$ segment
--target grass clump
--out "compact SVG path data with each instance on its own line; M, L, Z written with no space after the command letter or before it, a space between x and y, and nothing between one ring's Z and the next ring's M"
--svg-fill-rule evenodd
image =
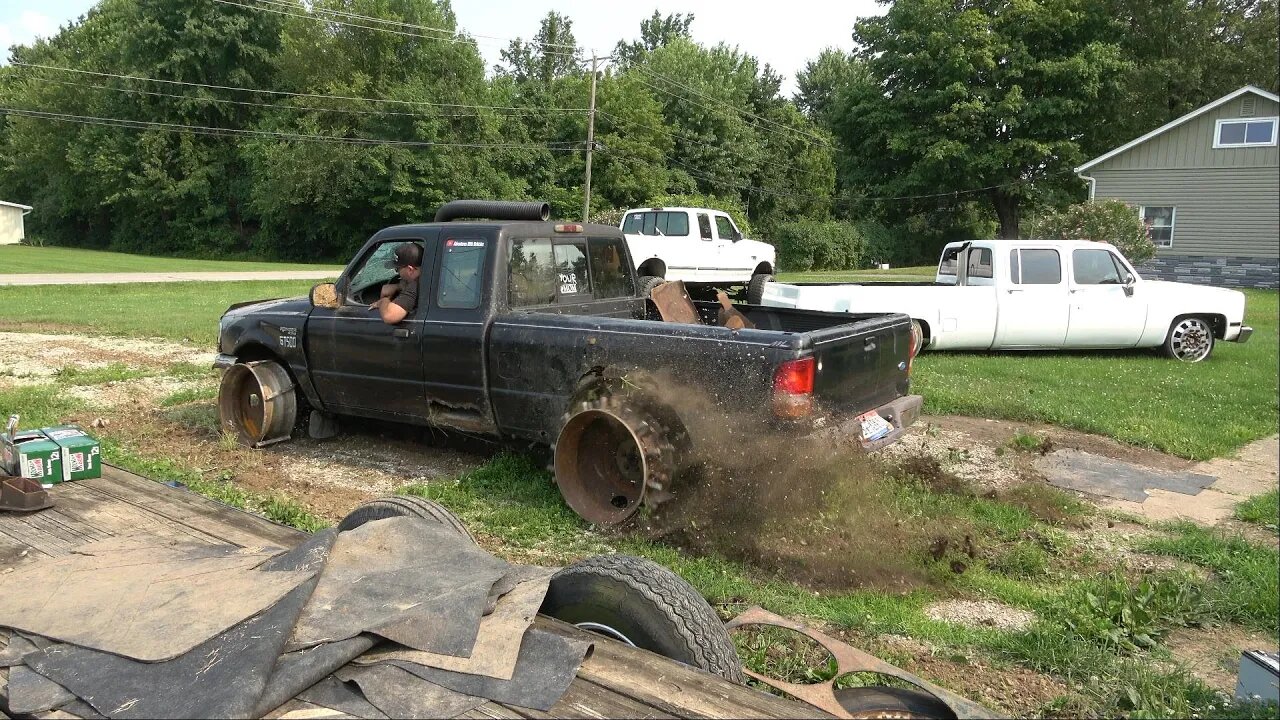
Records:
M76 366L64 366L56 371L55 378L59 384L74 386L88 386L125 381L154 376L156 372L148 368L131 367L121 362L114 362L104 366L92 368L84 368Z
M232 483L230 473L224 473L215 479L208 479L201 473L182 466L172 460L146 457L138 454L110 439L101 439L104 460L153 480L179 483L193 492L232 507L257 513L273 521L311 533L329 526L328 522L309 512L305 506L280 494L258 494Z
M1052 451L1053 445L1052 441L1046 436L1033 433L1025 433L1019 430L1015 432L1015 435L1009 440L1008 445L1011 449L1021 452L1032 452L1042 454L1046 454Z
M196 387L194 388L185 388L174 392L161 399L159 403L161 407L172 407L189 404L198 401L211 401L217 397L217 387Z
M85 408L85 403L57 385L45 384L41 385L24 385L8 388L0 388L0 420L18 413L21 417L21 428L28 429L56 425L62 423L62 418L74 412Z
M1253 497L1237 505L1234 511L1234 517L1240 521L1261 525L1275 532L1280 531L1280 492L1272 490L1267 493Z
M1215 578L1206 591L1206 601L1217 619L1245 624L1274 634L1280 625L1277 609L1280 605L1280 577L1277 573L1280 557L1275 546L1263 547L1252 544L1240 536L1232 536L1187 522L1181 522L1164 526L1171 536L1148 539L1138 547L1141 551L1179 558L1213 571Z

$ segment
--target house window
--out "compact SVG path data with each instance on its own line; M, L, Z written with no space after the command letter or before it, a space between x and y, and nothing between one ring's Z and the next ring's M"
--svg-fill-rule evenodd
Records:
M1143 206L1138 209L1143 222L1147 227L1153 243L1158 247L1172 247L1176 210L1174 206Z
M1277 133L1278 117L1242 120L1231 120L1221 119L1217 121L1214 148L1227 148L1261 146L1273 146L1277 144Z

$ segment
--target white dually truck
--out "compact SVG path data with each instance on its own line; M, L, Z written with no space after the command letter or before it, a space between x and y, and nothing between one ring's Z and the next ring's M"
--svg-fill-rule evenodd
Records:
M761 303L766 306L842 312L900 312L911 316L918 347L935 349L986 350L1162 348L1169 357L1194 363L1209 358L1216 341L1246 342L1253 330L1244 324L1245 295L1239 291L1184 283L1143 280L1117 249L1108 243L1085 241L992 240L951 243L944 248L934 283L792 284L769 282L763 289Z
M765 285L775 278L775 250L773 245L745 238L729 214L714 209L679 207L652 207L627 210L620 225L637 269L637 282L642 295L646 295L661 282L679 280L686 284L722 287L746 286L748 302L759 305Z

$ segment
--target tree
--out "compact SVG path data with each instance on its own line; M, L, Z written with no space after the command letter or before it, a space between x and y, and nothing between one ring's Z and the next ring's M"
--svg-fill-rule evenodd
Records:
M689 29L695 18L693 13L684 14L680 13L670 14L664 17L656 10L651 17L640 22L641 35L639 40L630 42L619 41L615 47L614 56L619 66L624 68L642 61L647 53L667 45L677 39L690 39Z
M519 38L510 41L508 48L499 52L504 65L495 66L495 71L500 74L510 75L520 82L534 80L546 84L569 75L581 73L582 53L572 32L572 20L566 16L551 10L541 21L539 30L532 41L526 42Z
M1132 63L1123 77L1125 102L1097 109L1106 119L1087 139L1091 155L1098 154L1132 139L1249 83L1272 92L1280 92L1280 37L1275 0L1193 0L1185 2L1162 0L1109 0L1108 13L1118 19L1112 28L1114 41Z
M1030 234L1034 238L1072 240L1088 240L1111 243L1135 266L1155 256L1155 247L1150 236L1149 228L1140 217L1136 208L1118 200L1111 199L1103 201L1074 204L1060 210L1050 211L1032 220Z
M819 125L829 127L831 109L840 91L854 83L866 81L867 75L865 65L852 54L831 47L823 49L816 60L811 60L796 75L797 91L793 99L798 108Z
M1111 22L1090 0L1050 0L1010 3L1000 0L897 0L884 16L859 20L853 32L859 58L866 64L872 83L856 83L840 94L832 113L836 134L846 151L841 167L846 185L867 195L897 196L983 190L998 219L1000 237L1017 237L1022 205L1042 190L1079 183L1070 170L1085 158L1080 141L1098 121L1096 109L1120 101L1120 77L1129 67L1116 44L1102 41Z

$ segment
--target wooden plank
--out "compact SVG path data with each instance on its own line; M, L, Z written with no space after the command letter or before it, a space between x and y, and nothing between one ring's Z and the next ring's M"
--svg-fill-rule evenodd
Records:
M546 712L515 708L526 717L541 720L553 718L633 718L642 719L675 717L634 698L579 677L570 686L554 707Z
M458 717L475 719L476 720L522 720L524 716L507 707L497 703L489 702Z
M679 717L788 718L804 717L808 718L829 717L818 709L751 688L730 683L717 676L676 663L653 653L614 642L605 642L592 636L595 642L593 652L579 669L578 677L603 686ZM565 634L583 634L580 630L540 616L537 620L538 627Z
M279 720L342 720L355 717L339 711L310 703L305 701L294 699L264 716L268 719Z
M112 466L104 466L103 478L81 481L86 487L116 499L150 511L166 519L241 546L273 545L287 547L297 544L306 534L301 531L274 523L261 517L216 502L193 493L164 485Z

